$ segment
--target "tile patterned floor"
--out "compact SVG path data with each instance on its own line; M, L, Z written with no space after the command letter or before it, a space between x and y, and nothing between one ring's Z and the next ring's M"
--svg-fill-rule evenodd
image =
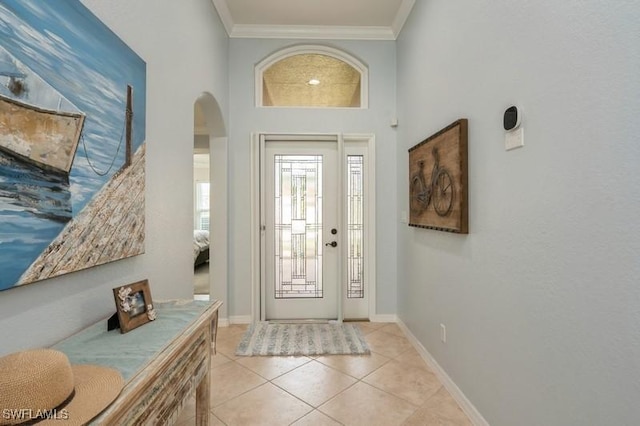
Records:
M310 357L238 357L234 355L235 349L247 327L236 325L219 329L217 346L218 354L212 358L211 382L212 380L210 425L245 426L261 425L276 426L285 425L304 426L344 425L383 426L404 425L471 426L469 420L410 343L396 324L370 323L358 323L372 351L370 356L345 355ZM193 400L187 404L178 421L179 426L195 425L195 404Z

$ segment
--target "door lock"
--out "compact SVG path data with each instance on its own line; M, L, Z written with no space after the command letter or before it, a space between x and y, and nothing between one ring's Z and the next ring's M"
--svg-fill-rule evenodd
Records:
M325 246L337 247L337 242L335 241L331 241L333 242L327 243L326 242Z

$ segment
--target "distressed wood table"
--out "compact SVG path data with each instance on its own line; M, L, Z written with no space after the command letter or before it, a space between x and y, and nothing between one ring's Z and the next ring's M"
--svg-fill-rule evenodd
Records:
M72 364L94 364L112 367L120 371L125 381L125 386L116 400L90 423L98 425L162 425L175 423L182 408L195 390L196 396L196 425L209 425L210 387L210 366L211 354L215 351L218 311L223 302L217 301L210 302L189 300L154 303L158 318L123 335L117 330L107 331L107 320L101 321L64 340L53 346L67 355Z

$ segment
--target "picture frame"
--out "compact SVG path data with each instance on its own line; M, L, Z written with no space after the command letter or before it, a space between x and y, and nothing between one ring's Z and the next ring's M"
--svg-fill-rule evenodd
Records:
M468 234L468 119L459 119L408 150L409 154L409 201L410 205L409 226L463 234Z
M121 333L126 333L140 326L156 319L156 312L153 305L149 284L147 279L134 283L114 288L113 291L117 312L116 313Z

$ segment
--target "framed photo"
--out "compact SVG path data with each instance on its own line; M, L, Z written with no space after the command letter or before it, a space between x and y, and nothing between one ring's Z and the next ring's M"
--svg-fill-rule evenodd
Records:
M468 234L468 126L467 119L461 119L453 123L409 149L409 191L410 207L409 226L418 227L464 234Z
M156 320L156 312L153 306L148 280L143 280L132 284L114 288L113 290L117 311L117 316L121 333L125 333L150 321Z

